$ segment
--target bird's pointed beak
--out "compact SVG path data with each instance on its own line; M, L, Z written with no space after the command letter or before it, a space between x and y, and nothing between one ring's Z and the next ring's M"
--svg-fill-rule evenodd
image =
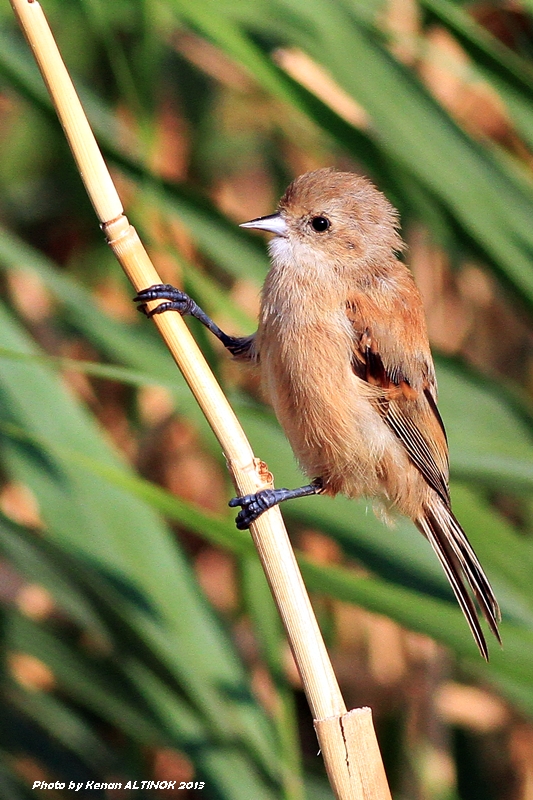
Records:
M287 234L288 228L284 218L278 213L262 217L240 224L240 227L263 230L273 233L279 236L284 236Z

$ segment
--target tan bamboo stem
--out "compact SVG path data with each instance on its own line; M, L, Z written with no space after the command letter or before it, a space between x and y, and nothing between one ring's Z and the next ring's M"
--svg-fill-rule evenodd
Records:
M278 508L273 508L261 516L251 527L251 533L285 627L314 719L318 738L332 785L338 800L391 800L369 709L359 709L348 714ZM34 0L11 0L11 4L34 54L53 101L85 186L110 246L137 291L161 281L135 230L124 215L120 200L56 45L39 3ZM223 449L238 492L243 495L271 485L272 477L263 463L255 457L240 425L183 320L177 313L154 316L154 321L204 413Z

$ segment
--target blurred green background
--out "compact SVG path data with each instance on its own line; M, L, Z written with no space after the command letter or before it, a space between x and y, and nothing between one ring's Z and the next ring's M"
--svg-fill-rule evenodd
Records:
M490 665L483 663L429 546L405 519L387 529L364 503L310 497L283 509L348 706L371 704L395 800L532 800L533 766L533 3L463 3L446 0L74 0L45 0L43 5L127 209L164 280L183 286L229 333L253 332L260 284L269 266L263 239L238 229L237 222L274 211L278 198L294 175L328 164L369 175L400 210L410 266L423 293L438 370L441 411L450 434L453 506L478 553L503 608L503 651L492 641ZM70 797L68 790L32 791L33 781L177 780L168 797L232 800L332 798L299 681L248 534L236 532L226 501L233 493L219 448L151 324L134 313L131 289L106 247L36 67L6 1L0 5L0 640L0 798ZM255 452L269 463L278 485L300 486L302 478L253 374L232 362L203 329L190 325L251 438ZM133 793L93 790L85 796L120 798ZM139 789L134 797L162 796Z

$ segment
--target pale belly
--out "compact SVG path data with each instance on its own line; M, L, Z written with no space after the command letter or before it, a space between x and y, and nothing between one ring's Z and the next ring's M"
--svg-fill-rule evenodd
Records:
M404 449L383 421L375 402L379 391L357 377L351 369L351 340L341 327L334 337L330 326L321 337L313 326L313 336L300 335L289 341L267 336L268 346L260 348L260 360L263 383L281 425L304 472L311 478L321 478L329 494L343 493L351 497L387 495L388 475L391 471L410 468Z

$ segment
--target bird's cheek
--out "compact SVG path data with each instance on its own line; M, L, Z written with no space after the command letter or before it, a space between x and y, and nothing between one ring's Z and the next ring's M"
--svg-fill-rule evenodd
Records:
M352 231L349 233L338 237L337 244L339 251L342 251L347 258L358 258L366 255L368 249L364 236L358 232Z

